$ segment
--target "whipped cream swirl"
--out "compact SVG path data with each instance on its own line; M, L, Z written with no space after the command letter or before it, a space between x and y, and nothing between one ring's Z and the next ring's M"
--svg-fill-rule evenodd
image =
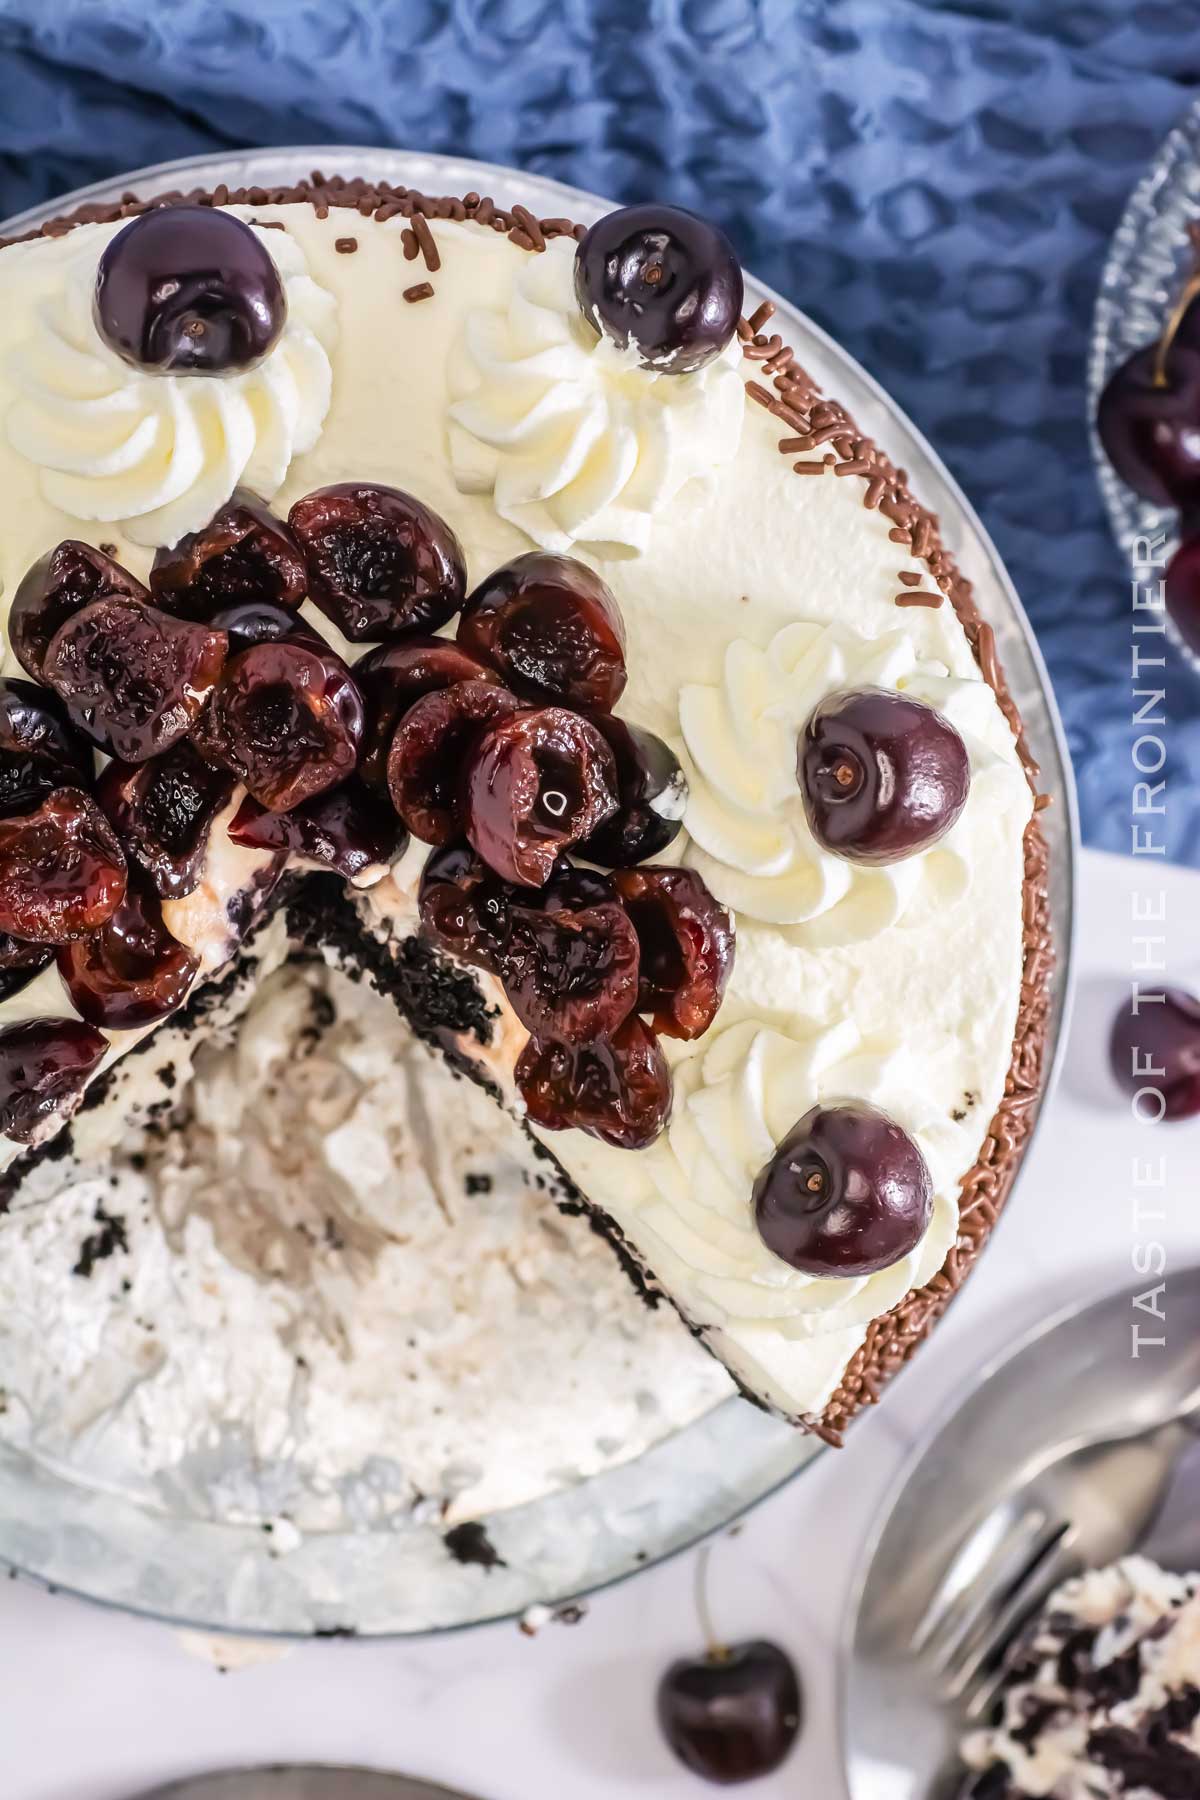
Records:
M281 487L292 459L315 445L329 407L336 312L334 298L310 277L301 247L287 231L258 231L279 269L287 300L287 320L278 342L260 365L237 374L173 376L139 370L124 362L100 337L93 320L92 305L99 257L113 233L86 232L68 243L67 264L53 290L33 304L27 333L8 358L8 373L17 394L4 423L11 446L41 469L41 488L49 504L80 520L118 523L133 542L155 549L203 527L240 482L269 500Z
M692 478L708 475L736 456L745 406L737 339L705 369L681 376L641 368L635 347L623 350L585 321L574 294L574 240L556 239L541 254L522 256L504 308L471 312L450 371L449 452L456 483L464 493L493 493L496 511L544 549L562 554L578 544L602 555L643 553L649 542L655 517Z
M962 1125L935 1111L910 1084L913 1062L899 1042L865 1042L849 1019L802 1035L786 1034L751 1020L732 1025L711 1040L707 1049L676 1064L674 1112L666 1135L634 1159L627 1154L614 1180L634 1185L639 1234L650 1267L682 1297L694 1324L757 1323L794 1340L865 1324L934 1276L956 1239L958 1218L956 1176L971 1160L972 1135ZM789 1130L813 1105L863 1099L882 1109L915 1140L929 1166L935 1197L931 1224L915 1250L886 1269L866 1277L818 1279L796 1270L769 1251L757 1232L751 1198L754 1180Z
M780 629L765 647L737 638L726 647L720 683L684 685L679 697L680 753L690 786L685 822L691 841L685 855L720 901L753 919L795 930L798 943L845 944L876 935L894 923L928 918L930 908L952 906L968 889L972 865L970 835L985 828L1003 787L1024 805L1028 795L1004 735L1007 729L985 681L951 676L942 663L921 661L908 634L899 628L872 640L845 626L794 622ZM963 736L971 762L971 789L965 809L951 831L926 850L879 868L854 863L825 851L809 829L797 774L798 741L815 706L834 692L869 687L900 690L937 708Z

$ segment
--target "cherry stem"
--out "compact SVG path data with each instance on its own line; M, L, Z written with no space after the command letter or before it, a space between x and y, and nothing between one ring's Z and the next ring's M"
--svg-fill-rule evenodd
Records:
M707 1654L711 1661L720 1662L728 1659L730 1652L715 1631L708 1602L708 1571L713 1547L711 1543L702 1547L696 1559L694 1582L694 1599L702 1633L705 1639Z
M1184 315L1192 301L1200 294L1200 271L1196 271L1186 282L1168 319L1157 345L1154 363L1153 382L1154 387L1163 387L1167 385L1166 362Z

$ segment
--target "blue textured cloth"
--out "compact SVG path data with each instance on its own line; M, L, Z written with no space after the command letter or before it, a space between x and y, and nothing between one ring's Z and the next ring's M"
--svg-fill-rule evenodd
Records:
M752 269L827 326L898 398L951 464L996 537L1039 633L1068 725L1089 842L1129 850L1129 594L1094 485L1086 438L1084 370L1092 304L1104 248L1131 185L1200 84L1200 16L1194 0L530 0L88 0L0 0L0 213L135 165L220 147L297 142L374 142L461 153L526 167L625 199L666 196L719 217ZM1200 782L1186 776L1200 769L1200 679L1172 661L1171 854L1200 865Z

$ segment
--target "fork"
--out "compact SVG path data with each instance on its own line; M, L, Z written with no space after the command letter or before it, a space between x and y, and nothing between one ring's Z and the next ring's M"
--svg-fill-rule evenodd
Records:
M1048 1460L1022 1473L1005 1498L969 1531L936 1589L914 1633L910 1648L934 1670L946 1699L961 1706L972 1723L984 1718L1002 1679L1006 1654L1019 1632L1061 1582L1090 1568L1110 1563L1141 1542L1162 1508L1181 1449L1200 1434L1200 1392L1197 1388L1170 1418L1123 1434L1056 1448Z

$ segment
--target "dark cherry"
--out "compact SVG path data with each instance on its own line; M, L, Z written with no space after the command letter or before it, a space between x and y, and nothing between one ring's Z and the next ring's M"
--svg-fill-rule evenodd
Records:
M251 491L239 487L206 527L157 552L148 582L156 604L174 616L209 623L215 612L234 605L267 601L293 610L301 605L307 590L307 573L301 551L288 527Z
M623 208L606 215L590 228L578 246L575 262L575 289L580 308L595 327L622 347L635 343L644 366L672 373L684 373L704 367L726 349L736 330L743 306L743 279L735 252L722 231L684 209L651 202Z
M255 799L271 810L286 811L347 779L354 771L364 727L362 699L346 665L329 648L319 651L300 641L284 640L254 644L231 657L192 736L203 758L235 774Z
M261 239L246 223L225 210L189 205L171 205L153 209L131 220L110 242L100 258L93 309L99 335L124 360L138 368L176 375L214 375L247 370L262 360L275 345L287 320L287 300L277 267Z
M97 797L129 856L146 872L160 897L176 899L193 892L200 880L213 819L228 804L236 784L233 775L204 761L189 741L183 739L162 756L136 766L114 759L107 764L97 784Z
M405 712L395 732L387 761L388 788L393 805L415 836L429 844L443 845L461 836L464 828L462 788L465 768L488 727L519 713L519 702L503 687L471 679L427 693Z
M79 1014L92 1024L114 1030L136 1029L163 1018L183 1002L199 969L199 958L175 939L164 925L159 898L144 880L132 881L115 913L101 928L79 941L60 947L57 953L58 971Z
M46 687L16 678L0 678L0 814L27 809L48 791L63 785L86 787L92 783L93 753L71 726L61 702Z
M660 855L674 840L681 829L689 791L680 763L666 743L651 732L630 725L613 715L593 714L592 721L611 747L616 762L619 808L579 849L579 854L610 868L632 867L650 857Z
M1109 1045L1111 1066L1117 1081L1129 1095L1146 1094L1143 1110L1147 1118L1184 1119L1200 1114L1200 999L1186 990L1172 987L1161 990L1162 1000L1142 995L1135 1015L1132 1000L1123 1004L1112 1025Z
M451 640L438 637L418 636L370 649L353 664L353 673L362 693L366 712L366 732L359 772L368 785L386 792L388 755L397 725L406 711L425 695L463 681L478 681L499 686L499 676Z
M327 648L327 641L301 614L278 602L265 600L249 600L222 607L216 611L208 622L211 629L223 631L229 639L230 654L256 643L276 642L283 638L305 644L320 652Z
M720 1648L702 1656L676 1660L663 1676L658 1692L658 1717L663 1734L675 1755L692 1773L717 1785L732 1785L764 1776L779 1768L796 1742L801 1722L801 1694L796 1670L785 1650L769 1640L752 1640Z
M579 709L611 711L626 686L625 629L617 603L606 583L586 565L569 557L536 551L520 556L493 572L470 594L458 623L457 638L463 648L496 668L514 691L539 703L557 703Z
M514 714L489 730L479 744L469 765L466 784L467 835L484 860L506 880L538 888L548 881L560 852L590 836L617 808L615 761L597 728L578 715L557 706Z
M548 1130L579 1129L621 1149L643 1149L663 1131L671 1111L672 1087L669 1066L654 1033L637 1015L630 1015L611 1037L592 1044L574 1045L531 1039L518 1060L514 1076L531 1122Z
M467 586L463 553L454 532L437 514L410 495L392 487L344 482L321 489L294 503L288 524L299 541L306 559L311 600L353 641L392 640L417 632L430 632L446 622L461 607Z
M530 905L540 904L544 910L578 910L617 902L617 890L611 877L599 871L573 864L563 855L557 861L545 888L529 891L524 903Z
M799 741L797 775L810 828L822 847L849 860L870 865L888 864L931 846L954 824L966 803L970 782L969 756L959 732L933 707L899 693L873 688L831 695L814 710Z
M1200 655L1200 533L1185 536L1166 567L1164 586L1166 609L1188 647Z
M0 932L0 1001L5 1000L23 989L54 958L54 947L30 943Z
M34 811L0 820L0 931L32 943L60 945L95 930L111 918L124 896L127 880L125 858L112 827L96 803L78 789L63 786L45 797Z
M1200 501L1200 351L1174 343L1164 358L1156 342L1137 352L1114 372L1102 393L1097 414L1097 428L1103 446L1119 477L1138 493L1160 505L1184 506Z
M150 598L147 590L107 554L79 540L65 540L35 563L23 577L14 596L8 620L9 635L14 653L28 673L40 680L48 646L61 625L75 612L94 601L113 597L145 604Z
M494 874L468 844L460 841L434 850L426 860L419 887L418 905L424 935L439 949L492 973L497 972L508 936L510 914L514 899L520 892Z
M250 847L286 851L350 879L366 870L395 862L408 843L408 832L386 800L354 778L339 787L320 794L290 812L269 812L248 796L242 803L228 830L232 841Z
M758 1230L767 1248L791 1266L815 1277L859 1277L887 1268L914 1249L929 1225L933 1200L931 1177L920 1151L911 1138L882 1111L864 1102L849 1101L810 1109L789 1132L756 1179L752 1196Z
M43 1018L27 1020L0 1030L0 1133L25 1144L35 1140L53 1119L69 1114L81 1099L89 1076L95 1071L107 1049L107 1039L95 1027L75 1018Z
M162 753L192 730L224 667L228 645L224 633L163 614L159 609L118 597L93 601L64 621L47 647L42 678L64 702L74 724L99 747L126 762L139 763Z
M570 1044L592 1043L611 1037L633 1010L638 997L638 938L624 908L612 902L580 909L548 911L513 905L499 973L516 1017L535 1038Z
M651 1014L654 1027L660 1033L684 1039L698 1038L714 1021L733 967L735 951L734 917L714 899L701 877L690 869L648 868L614 872L613 881L636 931L640 947L640 981L637 1010Z

